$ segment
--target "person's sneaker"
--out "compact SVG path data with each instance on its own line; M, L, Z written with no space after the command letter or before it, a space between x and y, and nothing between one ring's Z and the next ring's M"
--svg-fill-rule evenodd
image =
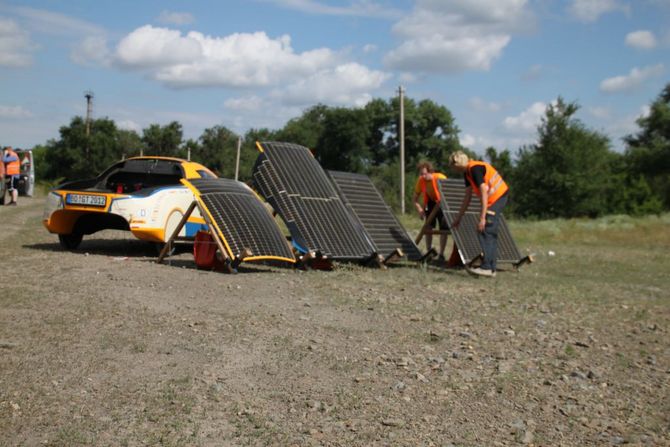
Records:
M13 202L13 201L9 203L8 206L16 206L17 204L17 202Z
M484 269L477 267L475 268L468 268L466 269L469 274L476 276L490 277L494 277L496 276L496 272L488 269Z
M440 254L437 259L438 262L443 263L445 262L445 258L443 254Z

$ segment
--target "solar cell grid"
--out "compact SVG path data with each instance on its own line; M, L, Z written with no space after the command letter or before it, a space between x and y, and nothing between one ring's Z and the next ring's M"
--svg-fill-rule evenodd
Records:
M250 188L240 182L228 179L195 179L187 181L197 192L196 197L210 215L221 236L232 252L227 254L232 257L238 256L245 249L251 250L252 254L251 259L282 259L293 262L294 258L290 248L276 223L263 204Z
M472 194L471 201L457 228L451 230L463 263L467 265L481 255L482 251L478 236L477 229L481 207L481 201L477 195ZM440 180L439 184L441 196L441 206L450 228L458 215L462 201L465 195L465 188L463 178L455 179ZM504 262L517 263L523 259L512 237L504 217L502 215L498 233L498 241L497 262Z
M282 217L291 233L293 241L302 250L319 252L323 255L336 259L349 260L363 260L374 254L374 248L359 225L342 202L330 180L319 164L305 147L289 143L264 142L259 143L262 149L253 172L254 186Z
M375 186L368 177L364 175L334 171L327 171L344 200L359 220L371 239L378 253L386 256L399 247L409 259L416 260L421 259L421 252L394 215Z

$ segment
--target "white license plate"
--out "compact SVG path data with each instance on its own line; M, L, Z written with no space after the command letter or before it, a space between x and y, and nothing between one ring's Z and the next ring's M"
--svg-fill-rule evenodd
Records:
M104 207L106 204L106 196L96 195L74 194L67 194L66 199L66 203L70 205L74 205L97 206Z

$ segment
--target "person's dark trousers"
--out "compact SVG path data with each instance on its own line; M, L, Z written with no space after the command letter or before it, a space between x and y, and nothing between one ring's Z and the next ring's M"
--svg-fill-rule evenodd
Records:
M477 234L484 254L483 261L480 267L482 269L496 271L497 247L498 231L501 214L507 202L508 194L505 194L496 201L493 205L489 207L486 217L486 224L483 232Z

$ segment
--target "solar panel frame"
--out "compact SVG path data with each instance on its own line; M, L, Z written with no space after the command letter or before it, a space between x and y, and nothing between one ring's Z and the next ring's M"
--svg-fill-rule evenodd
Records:
M374 245L377 252L382 255L388 255L399 248L408 259L414 261L420 260L422 256L421 251L398 220L368 176L360 174L328 170L328 174L343 201L360 222Z
M472 194L470 203L464 214L458 227L453 230L453 223L458 215L466 191L463 178L442 180L438 182L441 197L440 204L456 244L462 262L467 265L477 259L482 253L477 230L481 208L481 202L477 194ZM498 232L498 239L497 262L517 264L523 259L509 229L505 217L501 214Z
M260 151L254 167L253 176L253 186L272 206L284 221L291 235L294 246L302 253L315 252L332 259L339 260L364 261L375 256L375 248L362 226L346 207L331 181L321 166L306 147L291 143L275 142L260 142L256 144Z
M215 179L196 179L182 180L194 193L195 197L203 212L207 213L216 232L224 243L228 255L232 260L240 256L246 249L251 251L252 255L243 259L247 261L276 260L295 263L295 258L288 242L271 214L260 199L248 185L232 179L217 178Z

